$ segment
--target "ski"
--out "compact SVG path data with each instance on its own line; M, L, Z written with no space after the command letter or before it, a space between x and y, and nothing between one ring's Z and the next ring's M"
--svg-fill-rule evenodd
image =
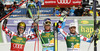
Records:
M58 28L57 30L58 25L56 21L53 25L54 35L54 45L55 51L58 51Z
M30 8L28 8L29 18L30 16L33 20L33 16Z
M0 19L0 21L1 21L11 14L11 13L17 9L16 7L15 9L14 9L6 15ZM23 2L19 5L17 6L19 7L28 1L25 1Z

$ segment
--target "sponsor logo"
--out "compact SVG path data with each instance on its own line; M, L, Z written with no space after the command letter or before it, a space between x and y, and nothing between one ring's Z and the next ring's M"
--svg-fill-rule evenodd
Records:
M71 2L71 0L57 0L57 3L60 4L70 4Z
M73 4L75 4L79 3L80 5L81 1L73 1Z
M13 48L22 49L23 47L23 45L13 44Z
M18 40L24 40L21 38L15 38Z
M89 24L89 21L81 21L82 24Z
M46 33L46 36L49 37L50 33Z
M38 12L51 12L51 10L41 10Z
M74 37L70 37L70 39L77 39Z
M20 11L15 11L12 13L21 13L21 9Z
M45 1L46 4L51 3L56 3L56 1Z
M22 21L20 20L14 20L14 23L17 24L18 23Z

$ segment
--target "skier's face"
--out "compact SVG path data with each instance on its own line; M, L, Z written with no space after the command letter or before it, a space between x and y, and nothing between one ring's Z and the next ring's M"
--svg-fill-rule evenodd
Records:
M39 0L35 0L36 4L38 1Z
M46 25L44 26L45 30L50 30L51 26L50 28L50 25Z
M73 34L76 33L76 27L72 26L74 27L70 27L69 29L71 34L72 32Z
M23 34L24 30L24 27L22 26L20 26L18 30L19 33L22 34Z

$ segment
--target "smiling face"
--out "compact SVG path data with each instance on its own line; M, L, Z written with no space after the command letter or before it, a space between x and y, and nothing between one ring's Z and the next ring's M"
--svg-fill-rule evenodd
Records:
M75 34L76 32L76 27L74 26L69 28L70 32L70 33Z
M50 30L51 29L50 25L45 25L44 27L46 31Z
M18 30L19 33L22 34L23 34L24 30L24 27L22 26L20 26Z

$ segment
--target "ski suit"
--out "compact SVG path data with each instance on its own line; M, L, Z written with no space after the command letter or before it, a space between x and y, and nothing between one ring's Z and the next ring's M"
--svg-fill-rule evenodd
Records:
M22 36L18 36L18 33L13 32L8 29L7 26L5 29L3 25L2 24L2 29L11 39L11 49L9 50L14 51L24 51L24 49L26 41L32 39L36 38L38 37L34 34L29 35L23 34Z
M54 49L54 32L51 30L47 31L43 30L39 30L39 36L41 40L43 46L42 51L54 51L55 47ZM65 24L65 20L63 23L58 24L58 27L61 27L63 30L64 26L62 26L62 27L60 26ZM31 31L34 32L34 26L32 24Z
M90 39L83 36L77 33L73 34L69 33L66 33L63 29L59 27L59 29L58 27L59 31L61 34L65 39L67 46L67 51L80 51L80 42L82 41L91 42L92 38L92 36ZM65 24L64 23L64 25L65 25Z

